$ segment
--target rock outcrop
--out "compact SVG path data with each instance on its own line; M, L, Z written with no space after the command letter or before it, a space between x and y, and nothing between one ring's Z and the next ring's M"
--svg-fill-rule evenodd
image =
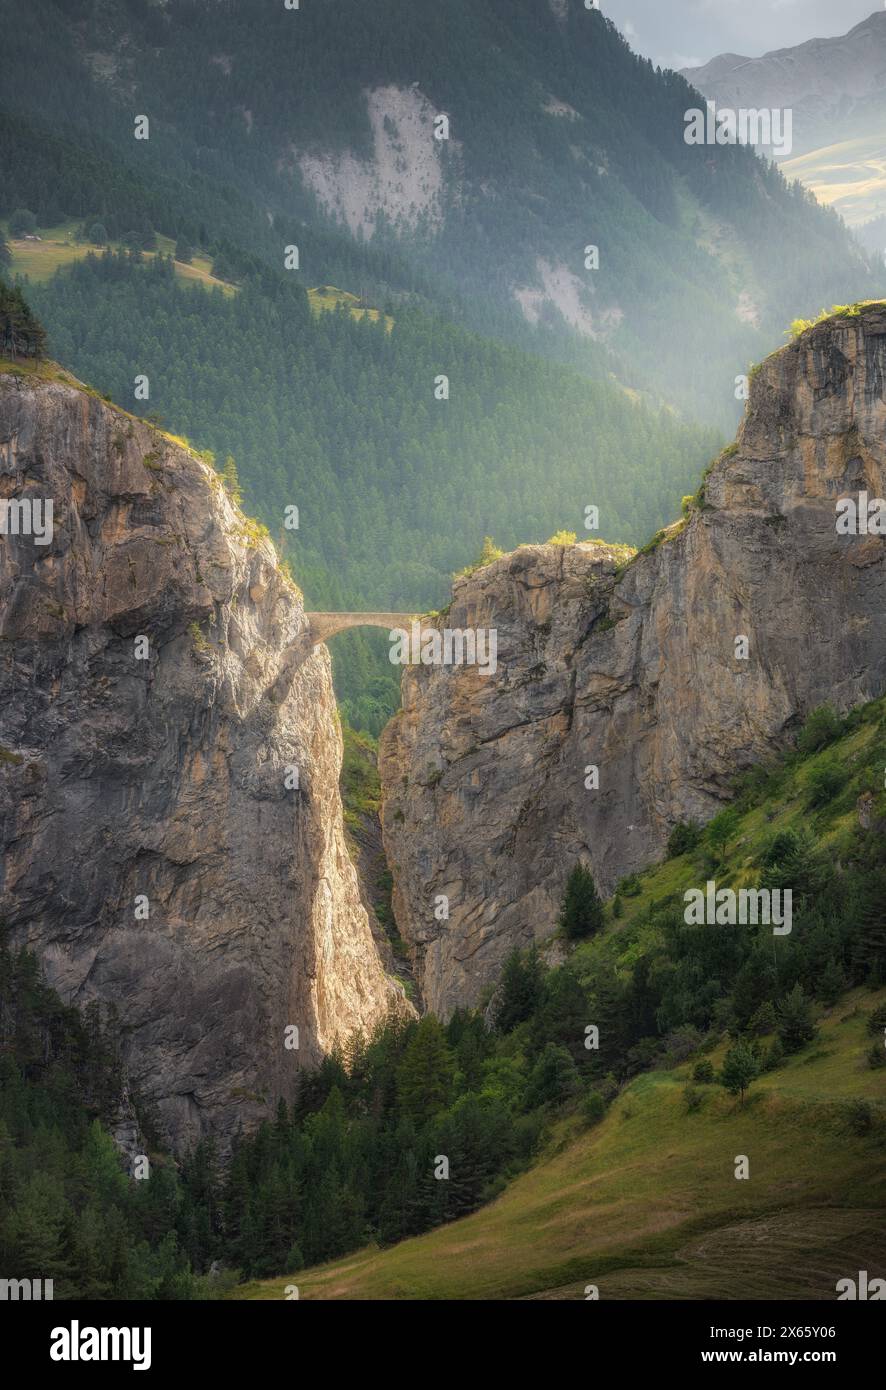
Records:
M297 1069L404 1003L380 962L345 844L338 787L341 741L326 649L311 650L302 601L259 528L242 517L211 468L167 437L49 372L43 376L0 374L0 493L4 498L53 500L54 534L48 546L27 535L0 535L0 838L4 855L0 912L15 942L32 946L65 1001L114 1003L120 1016L127 1078L179 1151L208 1134L224 1149L279 1096L292 1097Z
M476 666L417 666L404 669L401 709L382 739L383 823L399 930L415 951L419 980L429 1007L444 1015L460 1004L475 1005L511 950L553 931L566 878L577 859L589 864L602 890L661 855L673 825L691 818L705 820L722 807L735 774L772 754L812 708L829 701L842 710L883 693L886 685L886 544L880 535L837 535L835 503L842 496L886 497L886 305L874 303L855 316L830 317L765 362L753 381L750 404L737 441L712 468L688 517L626 565L614 549L598 544L525 546L455 584L446 627L498 630L498 672L484 676Z

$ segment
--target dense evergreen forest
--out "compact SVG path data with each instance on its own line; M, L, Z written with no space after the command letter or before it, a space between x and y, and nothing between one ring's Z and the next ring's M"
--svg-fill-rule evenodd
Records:
M303 288L263 270L247 278L235 297L182 286L168 260L110 251L91 256L27 291L50 334L51 352L71 370L131 410L161 416L165 426L236 462L247 511L260 517L283 548L310 607L425 611L444 604L452 572L472 561L487 533L504 546L547 539L561 529L639 544L673 516L720 443L716 431L688 428L672 412L636 403L617 387L473 334L404 304L389 331L383 321L356 320L345 310L313 316ZM388 661L374 665L367 637L353 638L339 661L338 686L351 722L376 734L396 705L396 676ZM133 400L136 374L149 377L150 400ZM584 532L585 507L599 507L599 532ZM299 507L299 531L283 531L284 510ZM449 400L435 398L438 375L449 376Z
M813 713L786 761L744 777L733 804L703 830L678 826L669 849L681 883L728 878L738 863L745 867L750 833L761 886L793 888L793 933L776 944L768 927L714 932L685 924L681 891L671 891L629 916L630 904L644 893L645 875L624 879L601 924L601 906L586 871L577 866L564 899L562 931L571 949L564 964L548 970L534 950L512 956L486 1011L388 1024L304 1076L298 1098L237 1146L226 1172L205 1142L178 1165L160 1148L145 1100L125 1092L120 1063L126 1033L112 1011L66 1007L43 981L34 956L0 946L0 1263L20 1276L54 1278L56 1298L202 1298L222 1295L238 1278L290 1273L376 1240L386 1244L466 1214L491 1198L532 1158L557 1118L593 1126L632 1075L697 1057L687 1107L700 1086L720 1083L741 1100L756 1076L814 1043L817 1009L832 1005L847 988L886 981L884 795L872 770L886 763L886 714L882 700L841 720L828 708ZM147 1142L150 1178L129 1177L108 1130L135 1111ZM871 796L872 826L847 831L838 856L824 842L866 790ZM780 813L801 796L804 824L757 832L761 812ZM869 1066L883 1066L883 1011L871 1014ZM725 1034L731 1040L719 1075L706 1056ZM587 1021L599 1027L599 1049L587 1048ZM856 1105L852 1123L871 1122Z

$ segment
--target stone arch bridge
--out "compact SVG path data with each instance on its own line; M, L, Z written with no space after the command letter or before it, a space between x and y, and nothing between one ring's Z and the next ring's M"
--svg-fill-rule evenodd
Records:
M372 626L382 628L389 631L396 628L409 631L413 622L419 620L419 615L412 613L384 612L306 612L305 616L310 624L310 636L314 646L322 643L339 632L349 629L364 626Z

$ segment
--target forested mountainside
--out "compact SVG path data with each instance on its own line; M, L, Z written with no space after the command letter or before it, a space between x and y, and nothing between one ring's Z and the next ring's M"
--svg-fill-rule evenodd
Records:
M775 343L790 318L873 292L872 273L839 221L742 148L690 146L684 142L684 114L698 99L684 80L634 56L609 20L575 0L553 6L533 0L384 0L341 0L289 10L275 4L245 7L225 0L71 0L37 0L27 7L4 0L3 110L17 119L4 165L4 197L41 215L121 216L110 188L101 201L61 207L45 161L22 158L47 128L56 142L85 143L88 160L123 159L129 172L118 180L194 189L193 198L154 199L157 230L254 248L276 265L294 223L308 283L337 282L350 256L371 295L417 288L467 323L521 339L599 373L608 355L622 379L724 424L734 418L733 377ZM134 117L150 117L150 139L134 141ZM585 269L585 247L600 250L599 269ZM448 139L435 139L435 118L449 119Z

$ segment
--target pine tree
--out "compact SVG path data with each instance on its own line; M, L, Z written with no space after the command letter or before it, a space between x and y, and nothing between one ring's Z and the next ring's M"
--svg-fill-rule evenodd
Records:
M526 952L514 951L508 958L505 964L498 990L498 999L494 1007L495 1025L500 1032L506 1033L511 1031L519 1024L529 1019L540 1002L542 992L543 970L536 947L532 947Z
M418 1023L407 1046L397 1074L398 1095L403 1112L418 1124L445 1109L450 1102L455 1069L454 1060L442 1026L433 1014L427 1014Z
M816 996L829 1006L835 1003L846 987L846 981L844 972L838 960L832 957L827 962L816 982L815 987Z
M880 864L866 869L860 888L860 902L858 906L858 929L852 949L852 967L854 978L876 987L886 982L886 914L883 910L883 903L886 898L886 869Z
M577 1093L580 1088L580 1081L575 1064L567 1049L549 1042L534 1067L527 1084L525 1103L527 1109L533 1109L544 1104L562 1101Z
M791 991L778 1006L778 1034L786 1052L791 1053L798 1051L814 1038L817 1030L813 1017L811 1004L798 981Z
M416 1220L418 1205L418 1185L417 1160L414 1151L408 1149L400 1153L386 1186L379 1216L378 1229L379 1238L383 1244L392 1244L419 1230L422 1224Z
M604 924L604 909L591 873L583 864L577 862L570 875L563 898L559 922L566 935L571 939L583 939L596 933Z
M582 984L569 968L561 967L544 975L542 997L532 1028L533 1043L538 1051L548 1042L554 1042L566 1048L577 1064L587 1058L585 1027L588 1021L588 1002Z
M11 288L0 280L0 352L5 352L14 357L25 356L39 358L44 355L46 336L45 330L31 310L18 286Z

